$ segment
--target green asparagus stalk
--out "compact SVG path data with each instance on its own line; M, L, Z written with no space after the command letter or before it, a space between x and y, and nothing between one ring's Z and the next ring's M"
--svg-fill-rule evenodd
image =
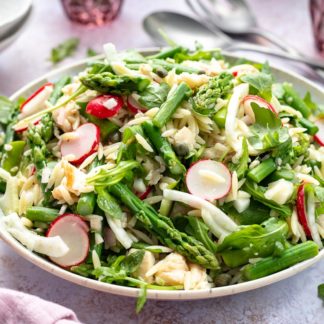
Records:
M301 118L299 121L302 127L306 128L308 133L311 135L315 135L319 130L319 129L314 123L309 120L305 118Z
M59 210L55 209L38 206L34 206L27 208L26 214L26 218L30 219L31 221L35 221L47 223L51 222L57 218L59 214Z
M310 109L299 95L295 90L292 85L288 83L284 83L283 85L284 93L284 99L287 103L287 104L291 106L302 113L302 114L306 119L311 114L311 110Z
M141 221L143 225L148 231L157 236L157 237L162 243L188 258L191 262L196 263L208 269L218 269L219 265L215 255L211 252L200 242L191 236L177 230L172 223L170 219L157 213L154 208L140 200L137 196L128 189L128 187L120 183L117 183L109 187L109 191L117 198L125 204L136 215L137 219Z
M171 145L166 138L162 137L161 133L159 128L155 126L150 122L145 122L141 125L145 133L151 141L157 151L162 157L171 173L174 175L181 175L185 173L186 169L184 165L180 162L173 150Z
M88 74L80 78L80 80L84 86L90 89L95 90L102 93L112 93L125 95L126 93L130 93L134 91L142 91L150 84L150 80L146 77L136 76L116 75L110 72L101 72L103 73L92 74Z
M168 71L174 70L176 74L180 74L185 72L190 73L198 74L201 73L201 70L196 68L190 67L176 63L172 63L162 60L155 60L155 59L150 61L150 64L153 70L153 72L156 72L164 68L167 72ZM129 69L135 70L139 70L139 69L141 65L140 63L131 63L126 65Z
M67 76L63 76L58 82L56 82L54 89L49 99L49 101L52 105L56 104L56 103L61 96L62 94L62 89L63 87L71 82L71 77Z
M171 90L168 95L166 100L161 106L158 112L155 116L153 120L153 124L159 128L163 127L172 116L183 101L187 98L192 94L192 90L190 88L186 83L182 82L181 84L176 87L172 89Z
M219 128L223 129L225 128L225 124L227 112L227 107L224 107L217 111L213 117L214 122L216 123Z
M267 276L274 273L290 267L298 263L314 257L318 254L318 246L312 241L308 241L288 248L282 252L281 256L275 257L268 257L263 259L259 261L254 264L250 264L243 268L243 276L245 280L252 280Z
M157 54L146 57L148 59L163 59L167 58L174 57L174 55L182 51L183 49L184 48L180 46L176 46L174 47L168 48L164 50L163 50L158 53Z
M264 161L254 168L247 173L247 177L248 177L257 183L261 182L264 179L276 170L276 164L273 159L270 158Z
M96 196L94 192L91 192L87 193L82 193L80 197L77 204L77 213L83 216L93 214L96 203Z

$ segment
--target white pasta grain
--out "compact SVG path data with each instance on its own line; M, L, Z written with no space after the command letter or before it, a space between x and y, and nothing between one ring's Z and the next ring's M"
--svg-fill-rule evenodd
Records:
M99 153L95 152L84 160L79 167L80 170L84 169L92 163L98 154Z
M154 151L150 144L149 144L143 136L137 133L135 136L135 137L137 141L143 148L149 152L153 153Z

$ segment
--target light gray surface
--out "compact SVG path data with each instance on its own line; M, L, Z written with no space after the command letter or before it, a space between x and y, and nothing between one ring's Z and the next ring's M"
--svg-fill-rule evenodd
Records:
M81 321L88 323L212 323L323 323L324 306L317 296L317 285L324 281L324 261L294 277L268 287L234 296L194 302L163 302L149 301L142 313L137 317L134 312L134 300L93 291L67 282L41 270L18 256L0 241L0 286L31 293L71 308L77 313ZM52 66L46 60L52 47L63 39L72 35L83 36L80 49L76 57L83 57L87 47L93 47L99 51L102 43L112 41L120 48L153 46L141 28L140 21L147 13L160 9L168 9L189 12L181 0L156 1L144 0L127 0L119 19L109 26L96 29L87 29L73 25L63 17L58 1L45 1L37 0L35 4L35 12L31 23L17 42L0 56L0 93L8 95L26 83L50 70ZM280 1L252 0L262 26L270 28L297 48L310 54L314 54L313 41L311 37L306 0L290 0ZM177 3L176 9L171 7L173 3Z

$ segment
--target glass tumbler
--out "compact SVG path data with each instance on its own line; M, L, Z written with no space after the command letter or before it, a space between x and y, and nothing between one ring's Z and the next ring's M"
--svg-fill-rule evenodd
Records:
M312 25L316 46L323 56L324 54L324 0L310 0L310 10L312 21Z
M100 26L110 22L114 20L118 15L122 6L123 0L61 0L65 12L71 21L79 23L84 25L91 26Z

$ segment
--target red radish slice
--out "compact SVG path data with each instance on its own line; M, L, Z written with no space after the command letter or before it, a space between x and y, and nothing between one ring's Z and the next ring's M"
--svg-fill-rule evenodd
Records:
M152 189L149 185L149 188L148 186L144 192L136 192L135 194L142 200L144 200L149 195L152 190Z
M69 252L61 257L50 257L51 260L62 267L66 268L77 265L83 262L87 257L89 249L90 244L88 235L89 227L79 215L71 214L65 214L60 216L52 222L46 236L51 237L59 236L69 248Z
M110 95L102 95L97 97L93 99L87 104L86 108L86 112L98 118L103 119L115 116L122 107L123 106L123 102L122 98L116 95L112 95L108 94Z
M132 94L127 96L127 106L130 111L135 114L139 112L139 111L144 112L147 110L148 109L146 109L138 103L138 101L134 98Z
M46 83L29 97L20 107L21 113L22 116L23 114L23 118L34 114L45 108L45 103L49 98L53 91L54 87L55 86L51 83Z
M314 139L320 146L324 146L324 119L317 119L319 120L315 121L315 125L319 128L319 131L314 135Z
M34 120L36 121L30 121L27 123L18 123L18 127L14 127L15 132L17 133L21 133L27 130L29 125L34 124L32 125L37 125L40 121L42 117L38 117Z
M253 111L251 107L252 102L253 103L255 103L259 106L270 110L275 114L277 115L277 111L276 110L272 105L262 98L258 96L254 95L248 95L243 98L242 102L245 109L245 110L254 112Z
M222 198L223 197L228 194L231 188L231 174L227 167L222 163L216 161L210 160L200 160L192 165L189 169L186 175L186 184L188 189L190 193L196 196L210 201Z
M232 73L233 77L237 77L238 73L238 71L233 71Z
M68 161L74 164L81 164L86 158L92 154L97 151L100 140L100 131L99 127L92 123L87 123L80 126L75 132L75 137L70 139L66 139L62 140L60 149L61 149L62 158L63 157L70 155L72 158Z
M297 213L299 221L301 224L304 230L307 237L311 237L311 232L308 225L307 218L306 210L305 205L305 191L304 184L301 184L298 189L297 194L296 206L297 208Z

